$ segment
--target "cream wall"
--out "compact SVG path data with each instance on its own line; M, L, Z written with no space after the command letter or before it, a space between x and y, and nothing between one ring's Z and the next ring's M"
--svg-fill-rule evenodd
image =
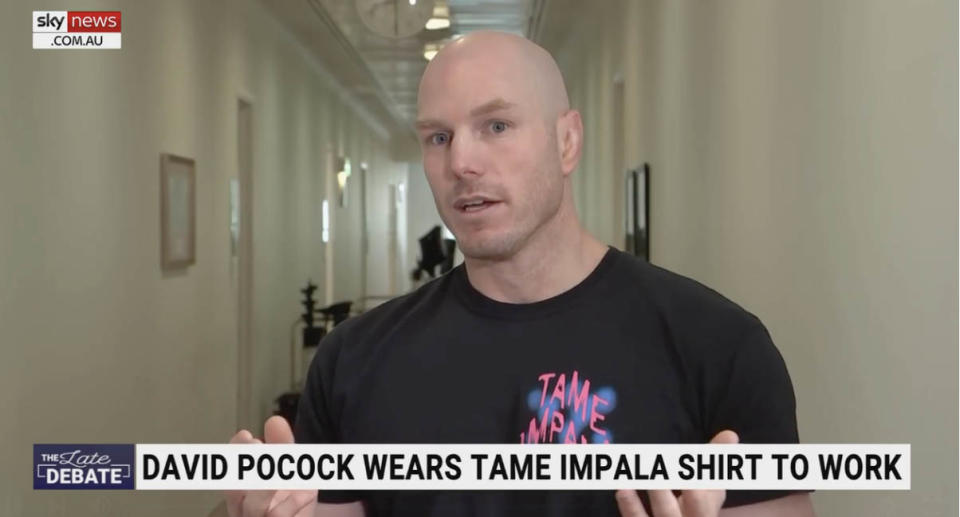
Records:
M583 110L587 128L586 149L576 184L577 203L589 228L608 242L619 243L621 222L608 199L621 195L619 177L611 166L611 95L614 76L623 74L626 94L626 164L652 163L652 258L655 263L705 282L753 311L767 324L789 367L796 390L801 439L806 442L911 442L913 489L909 492L819 492L813 497L820 515L957 515L958 356L957 255L957 3L950 1L845 0L773 1L611 0L593 21L578 24L562 42L554 45L576 106Z
M391 186L396 187L402 185L405 193L409 192L408 171L408 163L385 162L373 164L372 176L367 186L367 206L376 207L384 212L384 216L372 219L368 223L368 254L366 258L368 274L366 292L377 297L398 295L407 292L409 287L406 258L408 243L407 227L408 195L399 200L391 199ZM393 266L388 262L391 234L395 234L397 241L396 257L400 260ZM390 202L396 203L396 220L390 221L385 212ZM381 298L369 301L368 305L372 306L382 302Z
M298 289L310 277L323 288L324 268L320 229L320 201L325 194L325 157L328 150L375 164L371 174L405 174L407 166L389 161L387 139L358 111L347 106L343 91L256 1L205 1L123 2L123 49L118 51L33 51L27 23L35 3L19 0L4 5L0 23L0 395L3 467L0 471L0 515L206 515L220 496L206 492L32 492L29 475L33 442L222 442L234 432L237 415L236 289L228 249L228 184L237 167L237 96L252 98L254 118L254 335L251 421L258 422L271 410L273 398L289 386L289 326L300 311ZM162 274L159 265L159 153L168 151L197 159L197 263L183 273ZM360 188L352 179L348 207L334 209L336 299L361 296ZM90 0L83 9L118 9L116 2ZM377 222L386 215L374 204L369 218ZM75 8L54 1L42 9Z

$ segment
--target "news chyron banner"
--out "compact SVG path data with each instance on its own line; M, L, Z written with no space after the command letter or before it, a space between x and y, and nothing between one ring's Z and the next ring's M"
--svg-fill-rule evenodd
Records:
M121 11L33 11L32 15L33 49L121 49Z
M533 444L325 444L35 444L34 449L34 489L232 490L294 489L331 490L611 490L624 489L833 490L909 490L911 485L910 444Z

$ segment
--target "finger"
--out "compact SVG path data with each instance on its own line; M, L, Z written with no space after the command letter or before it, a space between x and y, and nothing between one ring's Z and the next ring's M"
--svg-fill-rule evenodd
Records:
M242 502L242 517L260 517L265 516L268 509L273 498L276 494L275 491L265 490L258 490L256 491L248 491Z
M719 433L713 437L713 439L709 442L712 444L735 444L739 443L739 436L734 431L730 430L724 430Z
M294 443L294 436L291 428L286 419L280 416L273 416L267 420L264 427L266 443Z
M231 517L242 517L242 511L244 499L248 491L238 490L232 490L230 491L224 491L228 515ZM249 431L243 430L234 435L230 442L232 444L256 444L263 443L258 439L254 438Z
M293 492L289 490L277 490L273 495L268 505L267 509L268 513L270 511L289 497Z
M241 490L225 491L225 500L227 508L227 512L230 517L242 517L242 508L243 502L246 492ZM231 438L229 443L234 444L261 443L259 439L254 438L252 434L247 430L244 429L239 431Z
M255 439L249 431L245 429L242 429L235 434L229 441L230 444L250 443L251 441Z
M673 494L671 490L649 490L651 510L654 517L684 517L681 511L678 500Z
M287 497L268 510L270 517L292 517L300 513L302 509L310 505L315 501L317 496L316 492L310 491L293 491Z
M229 517L242 517L242 505L246 492L242 491L225 491L225 496L227 511Z
M621 517L649 517L644 508L636 490L631 489L629 490L618 490L615 495L619 512Z
M718 514L725 498L725 490L689 490L684 492L677 500L681 513L685 517L689 517L714 516ZM710 442L712 444L735 444L739 443L739 436L733 430L723 430L713 437Z
M318 505L317 498L317 493L313 491L310 501L298 511L295 515L295 517L313 517L317 512Z
M679 499L679 503L683 517L713 517L718 515L725 498L725 490L690 490L683 493Z

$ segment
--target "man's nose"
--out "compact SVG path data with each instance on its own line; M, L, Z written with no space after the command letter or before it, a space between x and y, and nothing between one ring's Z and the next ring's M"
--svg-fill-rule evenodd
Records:
M451 141L449 157L450 161L450 170L454 176L461 178L472 176L476 176L482 174L478 160L478 143L469 132L458 132Z

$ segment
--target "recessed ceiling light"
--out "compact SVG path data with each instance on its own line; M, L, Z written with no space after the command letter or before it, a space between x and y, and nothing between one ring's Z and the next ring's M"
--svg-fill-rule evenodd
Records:
M432 17L428 20L425 26L426 30L433 30L444 29L449 28L451 24L449 18Z

